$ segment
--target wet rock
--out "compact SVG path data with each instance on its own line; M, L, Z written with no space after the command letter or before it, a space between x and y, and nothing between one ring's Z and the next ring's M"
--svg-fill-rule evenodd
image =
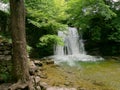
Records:
M46 73L42 73L38 75L40 76L40 77L44 79L47 79L47 74Z
M48 88L48 84L44 82L40 82L40 86L42 90L46 90Z
M87 90L87 89L79 87L79 88L76 89L78 90Z
M70 84L70 82L65 82L64 84L65 86L69 86Z
M120 57L118 57L112 56L111 58L115 60L120 60Z
M105 85L101 82L98 82L94 81L93 84L96 85L100 86L104 86Z
M52 60L47 60L46 62L47 66L49 64L54 64L54 61Z
M37 60L34 60L34 64L37 66L43 66L42 62Z
M70 71L67 71L67 73L72 74L74 72Z

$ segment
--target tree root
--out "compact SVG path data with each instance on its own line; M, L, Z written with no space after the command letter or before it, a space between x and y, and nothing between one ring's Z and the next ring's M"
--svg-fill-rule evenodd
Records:
M33 83L32 85L31 81L29 81L26 83L24 83L20 81L18 81L18 82L12 85L7 89L10 90L33 90Z

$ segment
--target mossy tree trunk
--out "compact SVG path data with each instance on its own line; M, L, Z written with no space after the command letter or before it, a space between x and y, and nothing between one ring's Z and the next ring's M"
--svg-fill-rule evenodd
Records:
M15 81L20 83L18 84L13 85L10 90L15 90L18 88L16 87L24 86L24 85L19 85L20 84L23 84L28 85L29 80L30 82L29 70L28 61L26 49L26 45L25 30L25 11L24 0L10 0L10 5L11 21L11 29L12 35L13 51L13 69L14 79L17 80ZM25 87L23 87L21 87L23 88Z

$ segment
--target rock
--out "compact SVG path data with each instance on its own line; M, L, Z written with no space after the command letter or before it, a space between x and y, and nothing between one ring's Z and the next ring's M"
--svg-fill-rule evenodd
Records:
M48 88L48 84L44 82L40 82L40 86L42 90L46 90Z
M31 87L33 88L30 90L36 90L35 87ZM41 90L41 89L40 88L40 90Z
M115 60L120 60L120 57L118 57L112 56L111 58Z
M69 86L70 84L70 82L65 82L64 84L65 86Z
M11 53L11 51L6 50L5 52L4 50L4 55L10 55Z
M35 71L36 73L38 69L37 67L35 68L29 68L29 71L30 75L35 75Z
M32 81L32 83L35 83L34 76L30 76L30 77Z
M79 87L79 88L76 89L78 90L87 90L87 89Z
M41 67L39 67L37 68L41 71L45 70Z
M36 86L36 90L41 90L41 87L40 86Z
M74 72L70 71L67 71L67 73L72 74Z
M4 60L11 60L12 58L12 56L10 55L6 55L8 56L5 56Z
M5 55L0 55L0 60L4 60Z
M47 77L46 73L42 73L38 75L41 76L39 77L46 79L47 79Z
M48 60L47 59L46 64L54 64L54 61L52 60Z
M34 64L37 66L43 66L42 62L37 60L34 60Z
M29 64L29 71L30 75L35 75L35 71L36 73L38 69L35 65L33 61L30 61Z
M32 68L36 67L33 61L29 61L29 66Z
M103 82L98 82L94 81L93 84L96 85L100 86L104 86Z
M43 73L40 71L35 74L40 77L40 75Z
M41 80L39 76L36 76L35 78L35 82L36 84L40 82L40 80Z

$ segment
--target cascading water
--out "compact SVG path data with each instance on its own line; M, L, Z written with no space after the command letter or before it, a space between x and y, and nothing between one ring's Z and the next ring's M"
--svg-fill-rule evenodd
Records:
M61 37L64 43L64 46L56 45L54 51L54 55L53 57L57 63L59 62L63 62L65 61L70 63L68 64L72 64L74 60L75 61L90 61L103 60L103 58L99 57L98 57L87 55L86 54L84 47L84 42L83 44L82 36L79 36L78 32L76 28L69 27L68 30L69 31L58 31L58 36Z
M9 4L5 4L1 2L0 3L0 10L4 12L8 12L9 6Z
M64 43L64 46L57 45L55 48L55 52L54 50L55 53L53 54L58 55L72 55L81 54L85 54L84 46L82 38L79 39L79 37L78 32L76 28L71 28L69 27L68 31L64 32L60 31L58 32L58 36L62 38Z

